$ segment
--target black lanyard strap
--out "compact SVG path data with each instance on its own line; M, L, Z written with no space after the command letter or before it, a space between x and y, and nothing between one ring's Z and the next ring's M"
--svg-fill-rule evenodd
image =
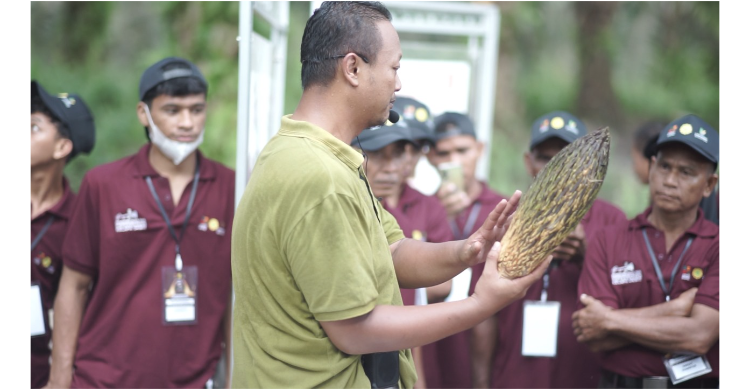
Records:
M43 227L37 235L33 240L31 244L31 250L32 252L39 243L53 222L55 218L52 214Z
M160 200L156 192L150 176L146 176L146 181L153 196L158 206L162 216L165 221L171 236L172 236L176 244L176 254L180 257L180 242L183 236L187 226L196 194L197 190L200 167L200 159L196 159L196 165L193 183L185 217L179 237L177 237L172 224L163 205ZM178 268L182 268L180 265Z
M670 295L672 290L675 277L685 254L692 243L694 238L690 237L683 250L677 262L674 266L671 275L669 289L665 286L664 278L647 235L645 228L642 228L642 233L650 256L661 287L666 297L666 301L670 301Z
M449 219L449 224L455 238L458 239L464 239L468 238L472 231L477 219L479 212L481 208L481 204L477 201L473 205L463 230L463 234L462 236L455 221L453 218Z

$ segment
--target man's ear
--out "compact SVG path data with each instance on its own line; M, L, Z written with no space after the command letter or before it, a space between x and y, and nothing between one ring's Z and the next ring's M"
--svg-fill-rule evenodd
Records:
M146 103L140 101L137 105L136 110L139 121L144 127L148 127L149 126L148 117L147 117L145 109Z
M484 148L485 144L482 142L477 140L476 144L478 156L480 156L481 158Z
M73 148L73 144L71 140L67 138L60 137L60 138L56 140L53 154L53 158L57 160L65 160L70 153L72 152Z
M354 87L359 86L360 71L360 67L362 63L360 58L353 53L348 53L343 59L339 68L345 79L347 83Z
M705 198L710 196L716 185L718 181L718 176L716 173L712 173L708 180L707 186L705 190L704 191L703 197Z

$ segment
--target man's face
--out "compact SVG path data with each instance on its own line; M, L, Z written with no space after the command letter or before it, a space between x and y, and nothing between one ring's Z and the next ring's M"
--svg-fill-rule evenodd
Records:
M179 142L194 142L203 130L205 125L205 115L206 103L205 94L194 94L196 95L179 96L160 95L153 99L150 109L151 116L154 123L162 132L166 137ZM149 126L149 124L143 107L146 103L140 102L138 108L138 114L140 122L145 126Z
M382 45L375 59L370 59L369 68L369 77L366 77L365 87L362 92L370 103L368 111L374 114L368 127L383 125L388 118L389 110L393 108L393 103L396 98L395 93L401 89L401 82L397 74L402 56L400 41L395 29L389 21L380 21L376 24L380 33Z
M524 158L527 171L531 177L536 177L549 161L569 143L557 137L552 137L535 146L531 151L524 154Z
M671 143L662 146L656 156L652 158L652 162L649 172L649 180L650 192L653 202L653 206L668 212L674 212L685 211L697 206L703 197L709 196L718 179L717 175L713 171L713 165L707 160L688 146L678 143Z
M474 179L476 166L483 150L483 144L471 136L462 134L456 136L448 137L438 141L434 147L428 153L428 158L431 164L437 167L439 164L447 162L457 162L462 165L465 184L469 184Z
M30 141L31 147L31 168L37 167L55 160L63 159L69 154L72 147L72 142L68 139L61 137L55 125L47 115L40 112L31 113L31 137Z
M406 141L399 141L390 144L381 149L374 151L365 152L367 158L365 166L368 179L370 183L373 194L377 197L385 197L399 195L407 176L407 167L409 164L409 155L406 151Z

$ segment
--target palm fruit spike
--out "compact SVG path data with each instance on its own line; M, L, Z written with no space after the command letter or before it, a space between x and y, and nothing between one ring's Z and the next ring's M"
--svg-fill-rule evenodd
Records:
M501 276L512 279L526 275L537 267L575 228L591 207L600 189L606 174L609 156L610 142L609 128L605 127L582 137L569 144L556 154L539 173L521 199L508 230L501 241L501 250L498 257L498 271Z

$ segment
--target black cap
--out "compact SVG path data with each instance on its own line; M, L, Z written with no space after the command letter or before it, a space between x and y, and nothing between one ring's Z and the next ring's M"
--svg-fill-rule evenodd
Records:
M403 121L410 130L413 141L427 140L433 142L433 119L429 109L426 105L419 101L409 97L397 97L394 103L393 110L397 112L400 116L400 121Z
M373 127L366 129L357 137L352 141L351 146L360 147L365 151L373 151L381 149L390 144L399 141L407 141L416 145L412 137L411 131L403 121L401 120L394 124L389 121L384 125Z
M546 114L536 119L532 126L531 140L529 148L530 150L542 142L550 138L555 137L559 138L569 143L583 136L587 133L587 129L584 123L579 119L570 113L563 111L555 111Z
M476 134L473 122L471 120L467 115L454 112L446 112L434 118L434 138L436 142L443 139L460 135L468 135L476 138Z
M198 67L191 62L185 59L177 57L169 57L163 59L147 68L142 75L139 86L139 96L142 101L147 92L162 82L173 79L183 77L193 77L199 80L207 87L207 82Z
M73 148L67 160L71 159L78 153L88 153L93 149L95 142L95 128L93 115L84 101L79 95L71 93L61 93L56 96L50 95L38 82L31 80L31 97L39 96L45 105L60 121L66 125L70 132L70 138L73 144Z
M716 130L700 118L693 114L689 114L671 122L662 130L656 143L657 150L664 144L672 142L679 142L689 146L712 162L718 164L719 160L719 135Z

